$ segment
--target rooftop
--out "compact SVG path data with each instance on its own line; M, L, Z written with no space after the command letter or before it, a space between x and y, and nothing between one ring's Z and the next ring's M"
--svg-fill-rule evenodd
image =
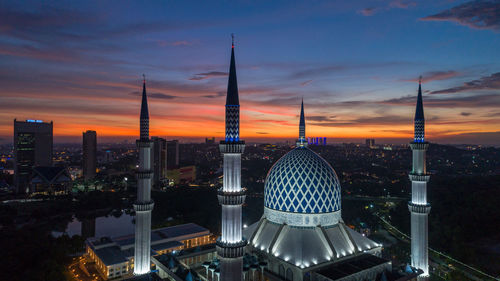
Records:
M318 271L317 273L334 280L340 279L351 275L358 272L369 269L373 267L387 263L391 261L369 254L364 254L358 257L344 261L332 264L332 265Z
M151 235L151 241L152 245L156 242L158 242L162 240L175 238L185 236L192 236L194 237L203 235L207 235L210 233L208 229L205 228L193 223L186 224L168 227L152 230ZM122 236L112 238L119 246L134 245L135 234L129 234Z
M100 258L103 263L108 266L117 264L127 262L128 260L123 253L121 249L117 246L112 246L110 247L106 247L95 250L96 255Z

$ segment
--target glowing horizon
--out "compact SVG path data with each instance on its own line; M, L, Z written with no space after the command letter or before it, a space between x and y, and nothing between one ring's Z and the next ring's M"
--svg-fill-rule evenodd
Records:
M258 1L252 4L235 2L227 5L199 2L196 10L186 3L154 2L144 5L133 2L88 2L71 5L66 3L7 5L0 12L0 82L0 143L12 142L13 120L38 119L54 122L55 139L79 139L84 130L95 130L100 138L133 139L138 135L142 72L147 78L152 135L191 138L222 137L224 129L224 104L231 46L231 31L236 34L235 47L241 110L241 138L246 139L297 139L300 99L304 98L308 136L335 139L411 139L419 75L423 75L426 135L430 141L463 142L500 145L500 57L495 47L500 45L499 26L483 18L481 9L493 9L493 16L500 17L500 9L487 5L478 7L472 2L423 1L419 2L394 0L387 4L376 1L360 1L355 3L305 2L294 3ZM472 21L458 10L473 14L476 21Z

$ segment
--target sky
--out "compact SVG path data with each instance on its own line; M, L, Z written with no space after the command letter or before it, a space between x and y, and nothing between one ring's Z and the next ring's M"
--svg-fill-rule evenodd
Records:
M54 122L55 142L80 142L83 130L96 130L100 141L135 139L138 135L142 74L146 75L152 135L193 141L212 136L222 138L224 134L224 108L231 47L231 33L235 34L235 51L241 110L241 138L250 141L297 138L300 103L304 98L307 137L326 137L333 142L374 138L382 141L407 142L411 139L419 75L423 77L424 105L427 139L432 142L449 143L500 144L500 1L403 0L345 1L109 1L0 1L0 142L12 142L13 120L36 119Z

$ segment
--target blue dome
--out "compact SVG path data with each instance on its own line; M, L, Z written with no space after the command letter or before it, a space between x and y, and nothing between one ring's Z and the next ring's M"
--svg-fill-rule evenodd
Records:
M311 214L335 212L340 210L341 206L341 197L339 180L333 168L320 156L306 147L297 147L278 160L270 170L265 181L264 200L264 204L267 208L280 211L287 212Z

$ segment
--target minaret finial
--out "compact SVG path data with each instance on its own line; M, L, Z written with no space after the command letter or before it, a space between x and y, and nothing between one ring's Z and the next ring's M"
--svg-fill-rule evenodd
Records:
M232 48L234 48L234 33L231 33L232 43Z
M420 75L419 78L419 86L421 84L422 80L422 75Z
M144 74L142 74L143 78L143 83L145 84L146 79L146 75Z

